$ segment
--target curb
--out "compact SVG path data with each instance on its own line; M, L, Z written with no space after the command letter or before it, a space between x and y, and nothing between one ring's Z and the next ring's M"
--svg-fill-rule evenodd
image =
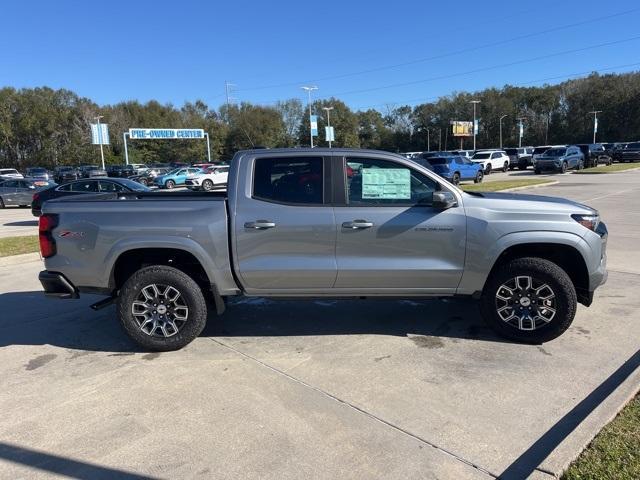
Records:
M26 254L12 255L4 257L0 257L0 267L7 266L19 265L25 263L33 262L37 261L41 261L40 253L28 253Z
M496 191L497 192L510 192L528 189L536 188L545 187L557 184L560 182L557 180L553 180L551 181L539 184L522 186L510 188Z
M635 167L637 168L632 168L624 170L605 172L595 172L591 171L591 172L583 170L581 171L586 173L578 173L577 171L573 171L572 174L587 175L591 175L612 174L616 174L623 173L640 170L640 167Z

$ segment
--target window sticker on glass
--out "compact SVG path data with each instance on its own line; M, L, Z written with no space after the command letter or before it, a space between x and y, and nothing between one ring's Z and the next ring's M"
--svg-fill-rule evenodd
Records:
M411 199L411 179L409 170L400 168L366 168L362 170L362 199Z

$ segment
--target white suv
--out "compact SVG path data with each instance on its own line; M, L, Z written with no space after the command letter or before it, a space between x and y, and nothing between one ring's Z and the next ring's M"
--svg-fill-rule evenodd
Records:
M502 150L483 150L475 153L471 159L472 162L483 165L484 174L488 174L493 170L501 170L505 173L508 169L510 160L508 155Z
M208 167L201 172L191 176L188 176L185 182L186 187L192 190L202 190L209 191L217 188L226 187L228 179L229 166L214 166Z

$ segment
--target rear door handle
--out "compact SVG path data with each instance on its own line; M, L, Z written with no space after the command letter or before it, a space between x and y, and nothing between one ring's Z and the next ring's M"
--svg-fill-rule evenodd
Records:
M253 222L246 222L243 226L247 229L266 229L273 228L277 225L276 224L267 220L257 220Z
M374 226L374 223L366 220L355 220L351 222L344 222L342 225L343 228L350 229L363 229L370 228Z

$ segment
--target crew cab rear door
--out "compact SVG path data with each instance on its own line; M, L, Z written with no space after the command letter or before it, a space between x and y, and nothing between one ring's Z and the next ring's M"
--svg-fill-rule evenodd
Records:
M454 293L464 270L466 241L466 218L462 204L446 209L436 208L431 204L433 193L442 189L439 181L413 167L411 161L373 155L365 156L353 154L342 158L346 191L344 206L334 206L337 228L336 258L338 269L335 290L360 292L358 294L423 294Z
M332 205L329 176L330 159L321 154L301 153L277 153L272 156L261 154L253 158L244 157L239 164L237 176L240 180L233 194L235 201L235 211L232 220L234 256L234 266L242 286L248 293L261 294L312 293L325 292L333 286L337 272L335 256L336 227Z

